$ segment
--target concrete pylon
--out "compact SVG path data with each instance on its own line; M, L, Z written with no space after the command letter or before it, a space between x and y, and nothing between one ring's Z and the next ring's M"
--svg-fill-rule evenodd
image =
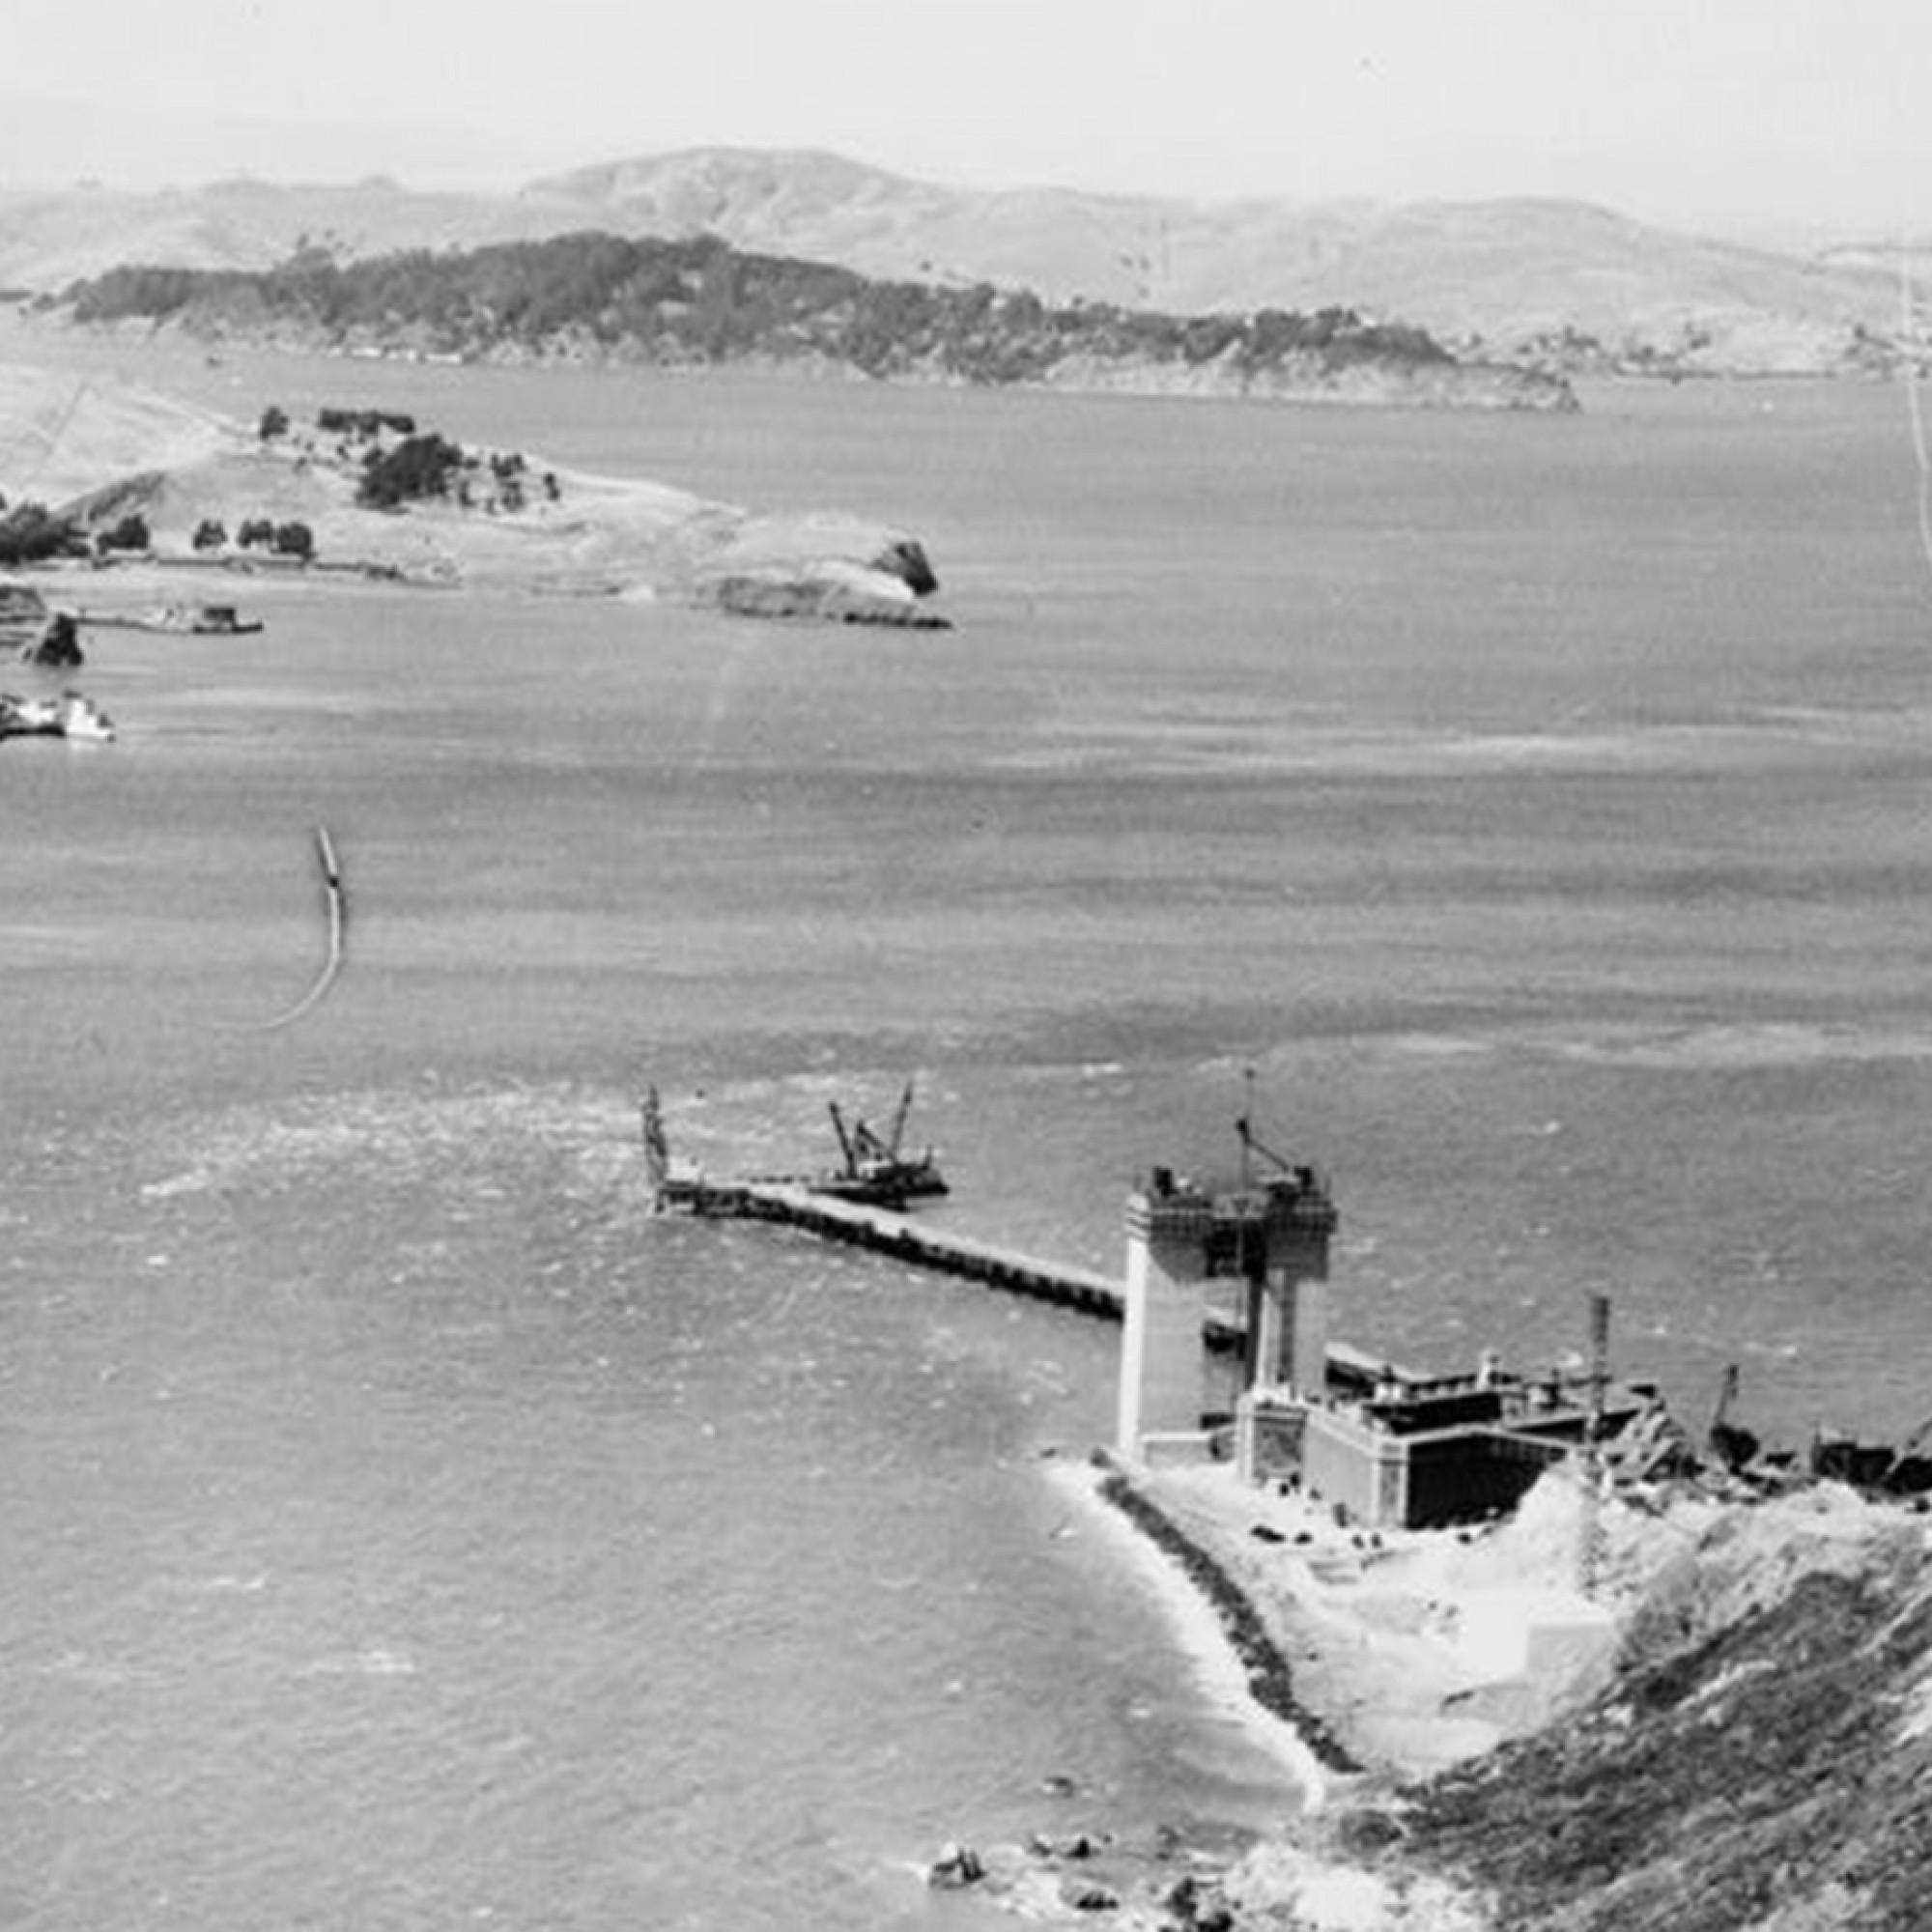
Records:
M1148 1437L1182 1435L1200 1431L1205 1377L1203 1330L1211 1202L1194 1191L1177 1189L1170 1173L1156 1169L1148 1186L1129 1195L1126 1212L1127 1248L1123 1332L1116 1444L1122 1456L1144 1461Z
M1305 1190L1290 1196L1284 1188L1272 1194L1264 1222L1264 1256L1262 1276L1251 1294L1248 1385L1287 1386L1307 1399L1320 1399L1325 1388L1328 1334L1327 1282L1334 1213L1325 1197Z

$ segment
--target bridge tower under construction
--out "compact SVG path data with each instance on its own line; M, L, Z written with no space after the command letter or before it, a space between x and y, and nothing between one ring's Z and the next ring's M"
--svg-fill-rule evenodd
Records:
M1201 1187L1158 1167L1127 1199L1124 1323L1116 1438L1118 1452L1139 1463L1205 1454L1203 1329L1210 1282L1227 1280L1240 1297L1247 1339L1241 1387L1279 1386L1321 1401L1327 1378L1329 1245L1338 1218L1326 1183L1315 1169L1284 1165L1278 1175L1223 1188Z

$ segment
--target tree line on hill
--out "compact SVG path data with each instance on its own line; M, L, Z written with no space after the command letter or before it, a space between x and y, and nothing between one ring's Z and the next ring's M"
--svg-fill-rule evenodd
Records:
M92 554L88 536L75 520L56 515L43 502L24 501L10 507L0 497L0 567L9 568L64 557L84 557Z
M140 553L151 547L152 533L145 518L137 512L128 513L90 532L78 517L55 512L40 501L24 500L10 508L0 496L0 567L14 567L64 558L105 557L115 553Z
M541 355L579 344L601 353L671 362L832 360L879 378L929 373L985 385L1036 381L1071 356L1190 367L1224 361L1250 378L1312 361L1324 372L1368 362L1408 367L1455 360L1426 330L1331 306L1311 314L1277 309L1187 316L1078 300L1053 306L1030 291L875 280L837 266L737 250L712 235L673 240L585 233L455 251L411 250L347 263L310 245L265 272L125 266L71 286L62 297L79 322L174 321L239 331L297 325L336 340L406 341L434 353L482 355L511 346Z
M105 558L117 554L140 554L152 549L155 537L145 517L134 511L91 530L82 518L70 512L58 512L38 501L25 500L10 508L0 496L0 567L12 568L65 559ZM232 541L241 551L258 549L272 554L307 562L316 551L313 529L298 519L277 523L261 516L241 522ZM203 518L192 535L192 549L200 556L229 549L232 538L225 525L213 518Z

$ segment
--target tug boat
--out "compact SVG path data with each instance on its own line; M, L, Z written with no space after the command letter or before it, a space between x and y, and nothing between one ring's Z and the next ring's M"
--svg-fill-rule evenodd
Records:
M235 605L172 603L137 612L82 612L82 620L89 625L135 629L173 635L241 636L258 633L266 629L262 620L242 618Z

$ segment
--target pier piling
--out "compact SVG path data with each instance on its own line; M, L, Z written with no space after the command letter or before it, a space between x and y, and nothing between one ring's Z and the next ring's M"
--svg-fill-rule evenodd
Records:
M674 1204L708 1217L749 1219L796 1228L818 1237L875 1252L908 1264L978 1281L1002 1291L1108 1320L1122 1321L1125 1305L1124 1284L1098 1272L1000 1246L885 1208L844 1201L788 1182L741 1181L722 1184L698 1183L675 1190ZM1240 1348L1244 1329L1238 1321L1210 1312L1205 1326L1208 1346L1230 1351Z

